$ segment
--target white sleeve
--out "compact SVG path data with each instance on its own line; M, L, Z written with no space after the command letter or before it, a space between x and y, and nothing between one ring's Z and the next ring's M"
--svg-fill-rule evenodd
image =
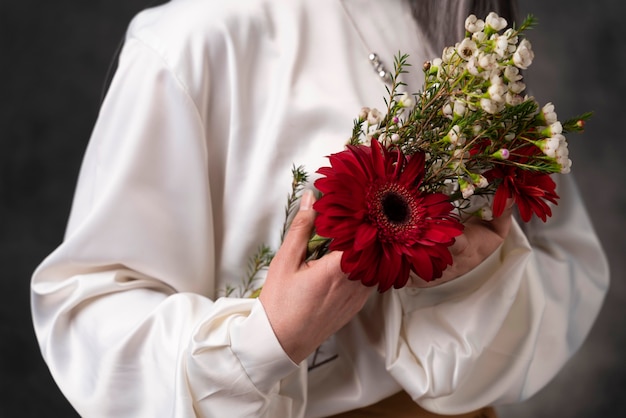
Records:
M516 222L502 246L485 262L465 276L436 288L418 290L408 288L385 297L385 348L387 369L418 403L430 410L445 414L457 414L489 405L521 401L530 397L550 381L585 339L599 311L608 287L609 275L607 262L571 176L558 176L560 202L548 222L532 221L522 229Z
M289 398L281 395L281 380L294 378L301 370L283 353L258 299L215 299L215 248L213 230L212 203L207 168L208 160L203 120L183 86L154 51L137 40L129 40L122 54L119 67L100 114L85 157L65 241L39 267L32 278L32 304L34 325L43 355L63 393L83 417L108 417L271 416L301 416L304 396L291 388Z

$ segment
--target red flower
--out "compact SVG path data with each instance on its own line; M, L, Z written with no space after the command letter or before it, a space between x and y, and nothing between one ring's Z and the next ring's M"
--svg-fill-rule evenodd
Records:
M494 196L493 211L493 216L499 216L503 213L508 198L513 198L518 207L521 219L525 222L529 221L534 213L536 215L545 222L552 214L551 209L547 202L556 204L559 197L555 191L556 185L549 174L534 172L517 168L513 166L509 166L505 168L498 167L490 170L484 175L489 179L501 179L501 183L498 187Z
M345 150L329 157L331 167L323 167L317 172L325 176L317 180L314 185L324 194L313 206L319 215L316 219L317 234L332 239L329 249L343 251L341 266L351 280L359 280L367 286L377 285L380 293L392 287L401 288L406 284L411 269L424 280L430 281L441 276L443 271L453 261L448 248L462 232L463 226L451 213L453 207L445 194L421 192L418 188L424 177L424 156L421 152L407 158L399 150L389 151L373 140L371 146L350 146Z

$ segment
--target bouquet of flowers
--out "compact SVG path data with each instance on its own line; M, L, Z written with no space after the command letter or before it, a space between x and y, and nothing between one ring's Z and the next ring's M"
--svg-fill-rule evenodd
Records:
M453 261L448 248L463 231L462 220L468 216L477 216L489 220L502 214L509 199L513 199L523 221L528 222L534 215L545 221L551 214L550 204L557 204L556 186L550 175L554 173L568 173L571 167L565 133L581 131L590 113L560 123L551 103L540 106L534 98L524 95L525 86L520 70L528 69L534 57L530 42L523 37L524 31L533 26L536 20L530 15L518 28L507 28L506 20L491 12L483 21L472 14L465 21L466 37L454 46L445 47L442 56L424 64L424 84L421 92L411 95L401 91L400 75L407 72L406 54L396 56L385 112L364 107L354 122L352 134L345 149L329 157L330 166L317 170L323 177L314 182L321 195L314 207L318 214L309 248L312 259L330 250L343 251L341 266L351 280L359 280L367 286L377 286L380 292L405 286L412 271L425 281L436 280ZM287 209L291 208L307 179L306 173L299 167L293 169L294 181Z

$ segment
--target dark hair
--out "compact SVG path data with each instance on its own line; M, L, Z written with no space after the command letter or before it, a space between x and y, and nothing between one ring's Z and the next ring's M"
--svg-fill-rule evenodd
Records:
M421 34L429 43L432 50L429 52L439 55L445 46L453 45L464 37L464 20L470 14L474 14L479 18L483 19L492 11L505 18L510 26L518 20L517 1L513 0L410 0L412 13L418 24Z

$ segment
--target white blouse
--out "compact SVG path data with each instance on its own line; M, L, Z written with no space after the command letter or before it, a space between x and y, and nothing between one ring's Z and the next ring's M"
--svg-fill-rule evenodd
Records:
M321 417L370 404L405 389L422 407L443 414L460 413L487 405L521 401L544 386L583 342L599 310L609 282L605 257L570 176L558 178L561 200L548 223L515 224L503 245L480 266L457 280L435 288L394 290L373 295L361 313L319 350L315 363L294 364L281 348L258 299L223 297L226 286L238 286L246 272L248 259L263 242L278 247L286 196L290 189L292 164L303 165L311 173L327 163L326 156L342 149L361 106L383 108L385 89L368 62L368 48L377 52L390 70L397 52L409 53L413 68L408 89L416 92L421 84L421 63L435 53L422 41L404 1L346 0L344 10L338 0L177 0L141 13L131 23L116 73L94 129L82 168L65 240L38 268L32 280L33 318L42 353L63 393L83 417Z

